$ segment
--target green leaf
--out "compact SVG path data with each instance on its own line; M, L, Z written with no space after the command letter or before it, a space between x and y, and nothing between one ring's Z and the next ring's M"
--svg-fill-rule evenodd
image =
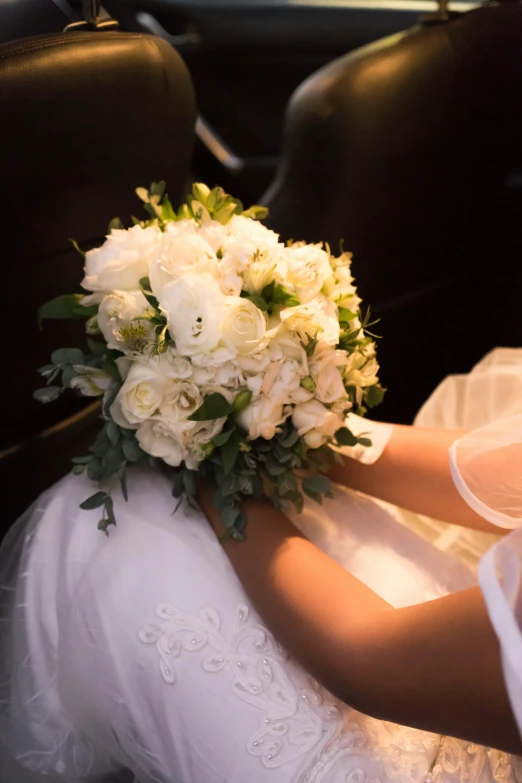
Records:
M109 497L107 493L103 491L99 491L94 494L88 498L79 505L82 510L91 510L100 507L104 505L108 497Z
M242 212L243 216L257 220L262 220L269 216L268 215L270 210L266 207L258 205L253 205L248 209Z
M316 387L316 383L310 375L309 375L302 378L301 381L300 385L308 391L310 392L314 392Z
M242 391L238 393L233 402L233 409L236 414L240 413L246 409L250 403L253 395L252 391L249 389Z
M112 419L107 425L106 429L107 435L112 445L115 446L117 445L120 439L120 431L118 426Z
M318 493L303 487L305 494L319 504L322 505L323 501L323 497L322 495Z
M69 238L69 240L73 246L76 251L84 258L85 258L86 254L79 246L77 241L72 238Z
M212 442L215 446L220 447L224 445L228 441L232 434L236 426L228 430L224 430L212 438Z
M232 506L225 506L221 512L221 519L223 526L227 529L233 528L240 515L240 511L239 508Z
M302 483L303 490L308 493L310 492L322 495L331 492L331 482L327 477L319 474L315 474L304 479Z
M103 458L103 468L102 479L106 480L119 471L123 465L124 461L124 457L121 446L111 446L106 452ZM130 441L123 441L123 443L130 443Z
M70 364L84 364L85 360L83 352L77 348L62 348L54 351L51 356L51 360L55 365Z
M38 324L41 329L43 319L70 319L83 317L83 312L80 316L78 309L80 307L80 302L83 298L83 294L66 294L55 298L47 302L40 307L37 314ZM86 311L85 317L89 317ZM88 308L81 308L83 309L88 310Z
M265 313L268 309L268 304L266 300L260 295L254 294L250 295L242 292L241 297L249 300L259 309Z
M343 427L336 431L335 436L338 445L352 447L358 444L358 438L346 427Z
M107 517L107 524L116 526L116 519L114 513L113 501L111 497L107 496L105 503L105 513Z
M57 386L48 386L43 388L38 389L33 392L33 398L38 401L45 404L54 401L59 398L62 392L62 388Z
M298 433L296 429L291 429L290 434L280 441L282 446L285 448L292 448L296 443L299 437Z
M375 384L367 389L365 396L365 402L369 409L377 406L383 401L386 390L381 387L380 384Z
M125 438L121 442L121 448L123 452L124 458L130 462L137 462L144 455L136 440L132 440Z
M373 444L372 443L371 439L364 437L358 437L358 443L363 446L365 447L369 447Z
M187 419L191 421L205 421L225 417L234 411L233 407L226 399L223 395L217 392L213 392L205 398L203 404Z
M223 464L223 468L225 475L229 474L235 466L240 449L240 445L242 441L242 437L240 431L236 429L232 432L231 436L221 448L221 455Z
M195 496L197 491L196 478L196 471L190 470L185 468L182 473L184 490L187 496Z
M152 182L149 189L150 194L156 196L160 199L162 198L165 191L166 186L166 182L163 180L156 182Z
M80 457L75 457L71 460L73 464L78 465L84 465L88 463L91 459L91 457L89 456L84 456Z
M144 277L139 280L139 284L142 290L152 291L151 290L151 286L150 279L147 275L146 277Z
M108 349L106 343L101 343L90 338L87 338L87 344L91 353L95 356L99 357L105 355Z
M173 486L172 493L173 497L178 498L182 496L184 491L184 487L183 470L179 470L174 473Z
M62 384L64 387L71 388L71 383L72 379L76 377L77 375L76 371L74 370L72 366L68 365L64 369L62 373Z
M138 197L141 201L146 202L149 200L149 192L146 188L140 187L139 187L135 189L135 192Z
M355 313L346 308L339 308L339 323L348 323L357 317L357 313Z
M103 470L102 464L100 460L96 456L92 456L87 466L87 474L89 478L93 481L97 481L101 477Z
M122 230L125 228L120 218L119 217L115 217L109 222L108 227L108 231L109 235L113 230Z
M176 221L177 217L175 212L169 199L167 194L163 199L161 204L162 210L162 219L165 221Z

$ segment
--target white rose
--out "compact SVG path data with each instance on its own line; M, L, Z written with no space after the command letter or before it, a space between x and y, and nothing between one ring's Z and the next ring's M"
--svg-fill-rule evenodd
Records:
M334 349L330 346L320 341L316 346L313 354L309 362L310 374L315 384L314 395L317 399L324 403L333 403L342 398L346 398L346 392L344 387L343 378L339 366L346 365L346 352Z
M218 274L218 261L212 248L200 235L193 233L170 233L167 229L160 251L150 266L150 277L152 292L160 300L165 285L183 276L188 272L200 274L209 273L215 278ZM178 224L171 224L175 229Z
M299 436L302 436L313 430L319 431L325 438L333 436L338 429L343 426L343 420L341 417L327 409L322 403L314 399L298 405L293 409L292 418L293 425L297 431Z
M73 365L73 368L77 375L71 379L70 385L72 389L76 389L84 396L88 396L93 397L100 396L113 384L113 379L105 370L83 365Z
M215 253L223 249L226 244L229 235L226 227L214 219L203 224L197 233L210 245Z
M340 332L338 317L338 307L324 296L320 295L308 303L295 307L284 308L280 313L281 320L289 331L295 333L299 340L306 343L308 339L318 337L329 345L335 345L339 342Z
M286 250L288 265L288 271L286 279L287 286L292 287L302 304L308 302L318 295L325 284L333 279L333 273L328 254L318 245L305 245L292 246Z
M136 363L132 366L123 385L120 390L111 409L111 415L120 426L126 426L138 424L142 421L154 415L158 410L168 387L169 379L158 372L155 363L147 362L146 364Z
M175 349L169 347L164 353L160 354L157 358L162 373L175 380L186 380L192 377L193 373L193 368L191 362L187 359L179 354Z
M114 229L101 247L87 252L85 258L85 276L81 284L84 289L91 291L135 290L140 288L139 280L149 275L149 268L151 260L156 253L162 239L162 233L158 227L154 226L143 228L138 225L126 230Z
M226 301L227 316L223 324L223 340L227 346L243 355L255 352L264 337L266 329L266 321L262 311L258 308L248 299L239 297L228 297Z
M159 407L160 413L171 425L180 430L190 429L194 427L195 423L191 421L188 421L188 417L194 413L202 404L203 398L197 385L190 381L181 381L172 381L166 389Z
M150 455L161 459L167 464L175 467L179 466L185 457L186 451L183 446L180 438L174 427L166 420L159 416L156 416L141 423L136 433L139 444L143 451Z
M140 354L151 348L155 339L154 329L148 320L134 320L141 316L146 316L152 312L145 297L141 291L121 291L117 290L104 297L99 307L98 314L98 325L110 349Z
M283 405L267 397L263 396L253 401L236 417L239 424L248 434L248 440L254 440L259 437L264 438L268 440L272 439L289 414L290 409L284 409Z
M225 303L226 299L213 276L207 273L200 275L188 273L183 277L163 287L160 309L166 314L170 334L175 343L176 349L181 355L190 356L207 353L217 346L222 336L222 328L226 315Z
M262 246L277 245L279 242L279 235L267 228L259 221L239 215L234 215L227 225L229 235L232 237L245 237Z

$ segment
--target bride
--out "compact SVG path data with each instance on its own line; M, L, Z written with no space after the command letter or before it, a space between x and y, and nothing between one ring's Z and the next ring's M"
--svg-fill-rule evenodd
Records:
M266 504L249 504L248 542L220 547L213 529L219 527L208 488L201 487L200 504L206 515L174 509L168 482L155 472L135 472L128 503L116 501L119 524L108 539L97 531L94 519L77 507L88 491L85 477L70 475L46 492L16 525L4 543L0 556L1 614L1 738L10 755L23 767L57 781L138 781L142 783L412 783L522 780L522 653L520 582L522 529L495 543L479 564L479 586L464 564L430 545L398 521L400 507L466 527L500 534L522 521L522 350L499 349L486 357L469 376L448 377L422 409L415 428L362 421L359 431L371 431L373 446L362 455L346 449L343 464L332 470L336 496L321 507L311 504L289 520Z

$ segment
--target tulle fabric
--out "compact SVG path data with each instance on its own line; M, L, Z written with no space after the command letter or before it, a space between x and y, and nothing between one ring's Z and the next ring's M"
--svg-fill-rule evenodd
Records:
M522 735L522 425L522 349L497 349L485 357L468 376L449 376L438 388L419 413L416 423L422 426L438 424L447 428L461 427L472 430L453 444L450 450L450 463L455 484L464 499L475 512L502 530L515 530L511 534L493 546L482 558L479 568L479 580L491 621L500 642L506 685L515 717Z

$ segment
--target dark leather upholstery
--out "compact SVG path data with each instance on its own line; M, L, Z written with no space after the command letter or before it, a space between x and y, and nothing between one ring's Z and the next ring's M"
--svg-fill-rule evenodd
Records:
M288 111L283 162L277 179L264 201L270 208L269 224L286 238L328 241L336 250L342 237L346 248L355 251L353 267L362 295L383 321L376 329L384 336L379 346L383 382L390 387L386 403L375 414L399 421L410 421L419 405L446 373L466 371L485 351L498 344L522 345L522 318L520 314L522 253L522 5L518 2L484 7L442 24L419 27L364 48L324 68L302 85L294 96Z
M41 384L36 369L46 363L53 348L78 344L82 337L81 328L66 322L47 322L42 333L37 329L36 312L41 303L62 293L79 291L83 262L68 240L72 236L84 249L103 240L109 220L116 215L125 220L141 209L133 189L166 178L171 199L176 204L184 194L189 174L196 109L191 80L181 59L167 43L148 35L104 32L82 32L40 36L0 46L0 168L2 175L0 234L3 291L9 303L4 324L4 362L0 396L2 449L15 448L78 409L77 401L64 398L45 407L32 400L32 390ZM21 505L52 478L64 472L63 449L54 452L50 446L31 461L25 485L30 488ZM16 479L28 460L16 452ZM60 469L45 470L53 461L60 460Z

